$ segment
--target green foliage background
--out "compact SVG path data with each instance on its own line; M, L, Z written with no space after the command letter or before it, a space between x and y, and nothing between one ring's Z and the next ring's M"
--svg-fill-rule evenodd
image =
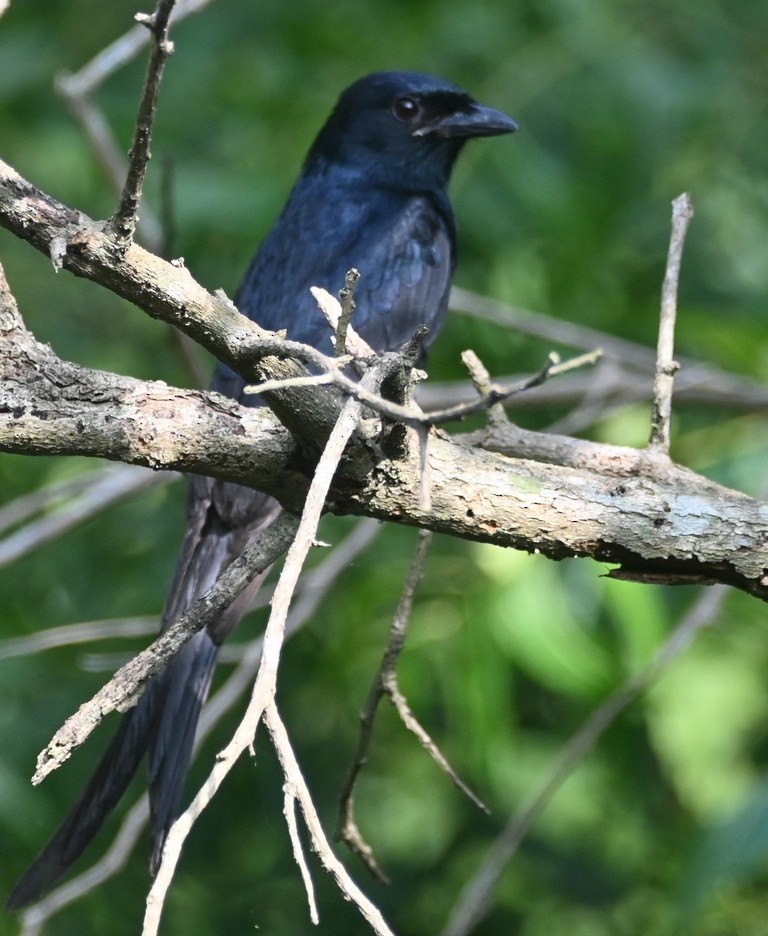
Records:
M305 151L340 89L370 69L409 68L439 73L520 120L519 135L469 146L452 185L462 238L458 283L506 301L653 345L672 197L688 189L697 210L684 260L677 350L759 380L768 377L768 184L767 179L768 5L751 0L731 5L712 0L538 0L377 0L220 1L175 29L176 52L167 69L153 152L171 161L177 233L172 248L204 284L232 293L254 248L277 215ZM401 669L402 684L416 712L464 777L492 807L483 817L450 785L388 712L382 715L358 796L361 825L394 882L388 889L368 882L351 857L347 861L400 935L438 933L459 890L508 816L537 785L563 743L608 692L640 669L698 593L607 582L596 564L545 560L442 539L433 548ZM768 932L768 706L765 608L732 593L718 622L613 726L544 813L500 884L493 912L475 931L482 936L506 934L762 936ZM360 934L364 924L317 869L321 927L311 927L284 830L279 773L262 737L255 764L243 761L193 833L170 898L164 933ZM355 741L357 720L415 542L415 531L391 528L347 571L310 626L287 646L279 699L327 829L333 830L337 792ZM13 2L0 23L0 155L42 188L96 218L110 214L115 195L51 85L57 72L77 69L131 25L133 1ZM1 571L0 638L83 620L160 613L182 528L182 485L174 485L125 502ZM4 895L72 801L109 733L108 727L40 790L27 785L36 753L65 716L100 685L104 675L81 669L82 647L0 661L0 890ZM81 363L184 385L194 383L166 329L97 287L54 272L45 259L0 231L0 257L29 327L61 355ZM763 493L768 441L764 415L677 407L673 456L706 476L756 495ZM458 353L471 345L497 374L538 368L550 346L455 315L431 355L431 377L462 378ZM48 924L46 934L136 933L148 877L140 852L120 875ZM93 467L79 461L1 456L2 501ZM127 151L144 67L144 56L109 81L97 94ZM643 445L648 431L645 405L614 412L590 431L599 440ZM194 777L200 779L236 721L235 711L206 746ZM519 417L528 426L546 426L561 414L553 409ZM321 535L336 542L350 526L331 517ZM148 183L148 203L159 206L159 158ZM141 642L110 641L105 649L126 654ZM17 923L5 917L0 933L16 933Z

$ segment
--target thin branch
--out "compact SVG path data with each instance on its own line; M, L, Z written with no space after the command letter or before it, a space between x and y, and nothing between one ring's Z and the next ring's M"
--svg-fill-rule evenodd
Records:
M385 651L360 717L361 726L355 751L340 793L339 814L335 838L344 842L363 862L372 875L383 883L388 883L388 879L376 860L372 849L360 832L354 813L354 789L359 775L367 760L379 703L386 694L406 728L414 734L430 755L456 786L479 807L487 812L487 808L459 777L437 746L415 717L398 685L396 672L397 662L405 644L415 593L423 576L424 566L431 541L431 534L421 530L408 576L393 618Z
M146 74L145 83L136 123L133 143L130 151L128 171L117 210L110 220L109 227L122 250L127 250L134 237L145 174L150 157L149 148L156 111L160 85L166 61L173 51L173 45L168 39L169 19L176 0L159 0L153 15L137 14L135 19L150 30L154 40Z
M549 379L585 366L594 365L603 353L599 348L592 351L562 362L557 354L551 351L547 361L537 373L510 386L502 386L492 383L485 395L476 400L435 412L421 418L421 422L436 425L463 419L469 415L490 409L514 396L539 386Z
M597 707L561 750L547 775L529 800L510 820L462 891L440 936L468 936L488 912L493 892L500 877L530 829L565 781L606 730L690 645L701 629L714 625L727 590L723 585L706 590L660 647L652 660L639 674L629 679Z
M674 337L677 308L678 287L683 248L688 228L694 213L689 195L684 193L673 201L672 226L666 270L662 288L661 307L654 386L654 399L652 409L649 448L668 457L670 442L670 425L674 376L680 365L674 359Z
M300 795L295 782L286 778L294 773L293 766L295 762L295 772L300 774L297 762L288 760L283 749L284 745L282 735L273 732L273 719L279 718L273 704L265 711L265 720L275 748L279 755L282 768L286 779L283 786L284 802L283 810L295 860L299 868L308 902L310 919L314 925L319 925L319 918L312 879L302 846L296 815L296 805ZM285 738L285 745L290 748L287 735L283 726L283 734Z
M257 384L248 384L243 389L244 393L256 395L292 388L324 386L334 383L333 373L323 373L304 376L263 381Z
M430 736L416 718L409 706L407 700L400 690L395 673L385 674L384 689L405 727L416 737L422 746L451 781L475 806L488 815L491 811L476 793L462 780Z
M344 285L341 290L339 295L341 310L336 330L335 356L342 356L346 353L347 335L356 306L354 296L356 286L360 277L359 271L353 268L346 273Z
M309 289L329 325L333 334L332 341L336 341L335 336L339 329L344 313L341 302L324 288L314 286ZM344 337L344 348L351 358L376 358L376 353L368 344L347 321ZM338 353L336 357L342 357ZM351 315L351 309L348 314Z
M489 372L476 353L472 349L467 349L461 355L462 361L467 369L476 392L482 397L487 396L492 392L492 384ZM504 407L500 402L489 407L488 414L488 422L492 425L499 425L509 422Z
M605 357L589 374L574 374L543 385L534 393L511 398L505 402L505 408L548 408L554 405L569 405L591 396L608 401L612 406L652 400L652 381L647 373L616 359ZM690 406L716 407L730 411L751 413L768 409L768 388L758 381L689 361L677 375L675 383L675 399ZM447 382L433 381L421 385L416 392L416 400L427 413L474 399L477 392L468 380ZM521 375L497 376L496 382L504 385L521 381Z
M53 770L60 766L86 739L105 716L115 710L124 710L135 702L137 693L152 675L159 671L187 640L221 614L260 571L265 571L288 546L297 527L296 518L284 512L225 570L206 594L199 599L170 627L147 648L122 667L108 683L65 722L38 757L37 766L32 782L37 785Z
M156 632L158 624L159 616L145 616L91 621L50 628L25 636L0 641L0 659L22 656L31 656L40 652L64 646L75 645L104 639L141 637Z
M353 532L335 547L323 563L301 576L299 596L289 612L285 627L286 639L303 628L312 618L317 608L337 579L368 546L379 532L380 526L376 521L365 519L357 524ZM202 712L200 722L200 735L205 736L213 725L219 721L233 706L246 690L251 687L261 661L264 637L260 636L242 648L241 658L234 673L207 703Z

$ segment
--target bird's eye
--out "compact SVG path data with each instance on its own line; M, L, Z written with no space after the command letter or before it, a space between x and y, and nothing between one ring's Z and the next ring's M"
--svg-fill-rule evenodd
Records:
M402 122L408 122L412 120L419 114L421 109L418 103L413 97L406 96L395 99L392 109L393 114L396 119Z

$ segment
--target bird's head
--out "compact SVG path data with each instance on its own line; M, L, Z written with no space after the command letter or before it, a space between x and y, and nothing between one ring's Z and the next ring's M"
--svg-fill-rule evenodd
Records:
M459 87L437 77L411 72L378 72L360 79L342 93L331 115L319 134L308 155L308 163L319 158L331 164L341 164L364 175L368 181L409 190L441 188L447 183L454 161L464 143L470 138L510 133L517 129L517 123L504 113L479 104Z

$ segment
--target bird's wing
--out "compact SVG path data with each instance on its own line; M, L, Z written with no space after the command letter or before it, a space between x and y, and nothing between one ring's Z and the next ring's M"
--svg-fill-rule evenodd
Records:
M420 325L426 325L432 337L439 330L445 314L454 262L454 236L451 218L438 208L431 197L410 197L396 216L381 220L379 233L360 245L360 255L354 264L361 274L355 296L356 310L352 323L355 328L375 350L396 350L409 340Z
M443 196L350 188L335 199L313 191L319 184L333 191L334 181L325 178L300 184L248 270L235 299L238 309L267 330L286 330L288 338L307 343L327 353L331 351L330 330L309 290L316 285L336 296L344 285L346 272L354 267L362 274L355 294L356 310L352 325L376 351L394 350L406 342L420 324L426 324L433 335L443 321L455 258L455 234L450 206ZM214 387L235 396L243 385L229 368L219 364Z

